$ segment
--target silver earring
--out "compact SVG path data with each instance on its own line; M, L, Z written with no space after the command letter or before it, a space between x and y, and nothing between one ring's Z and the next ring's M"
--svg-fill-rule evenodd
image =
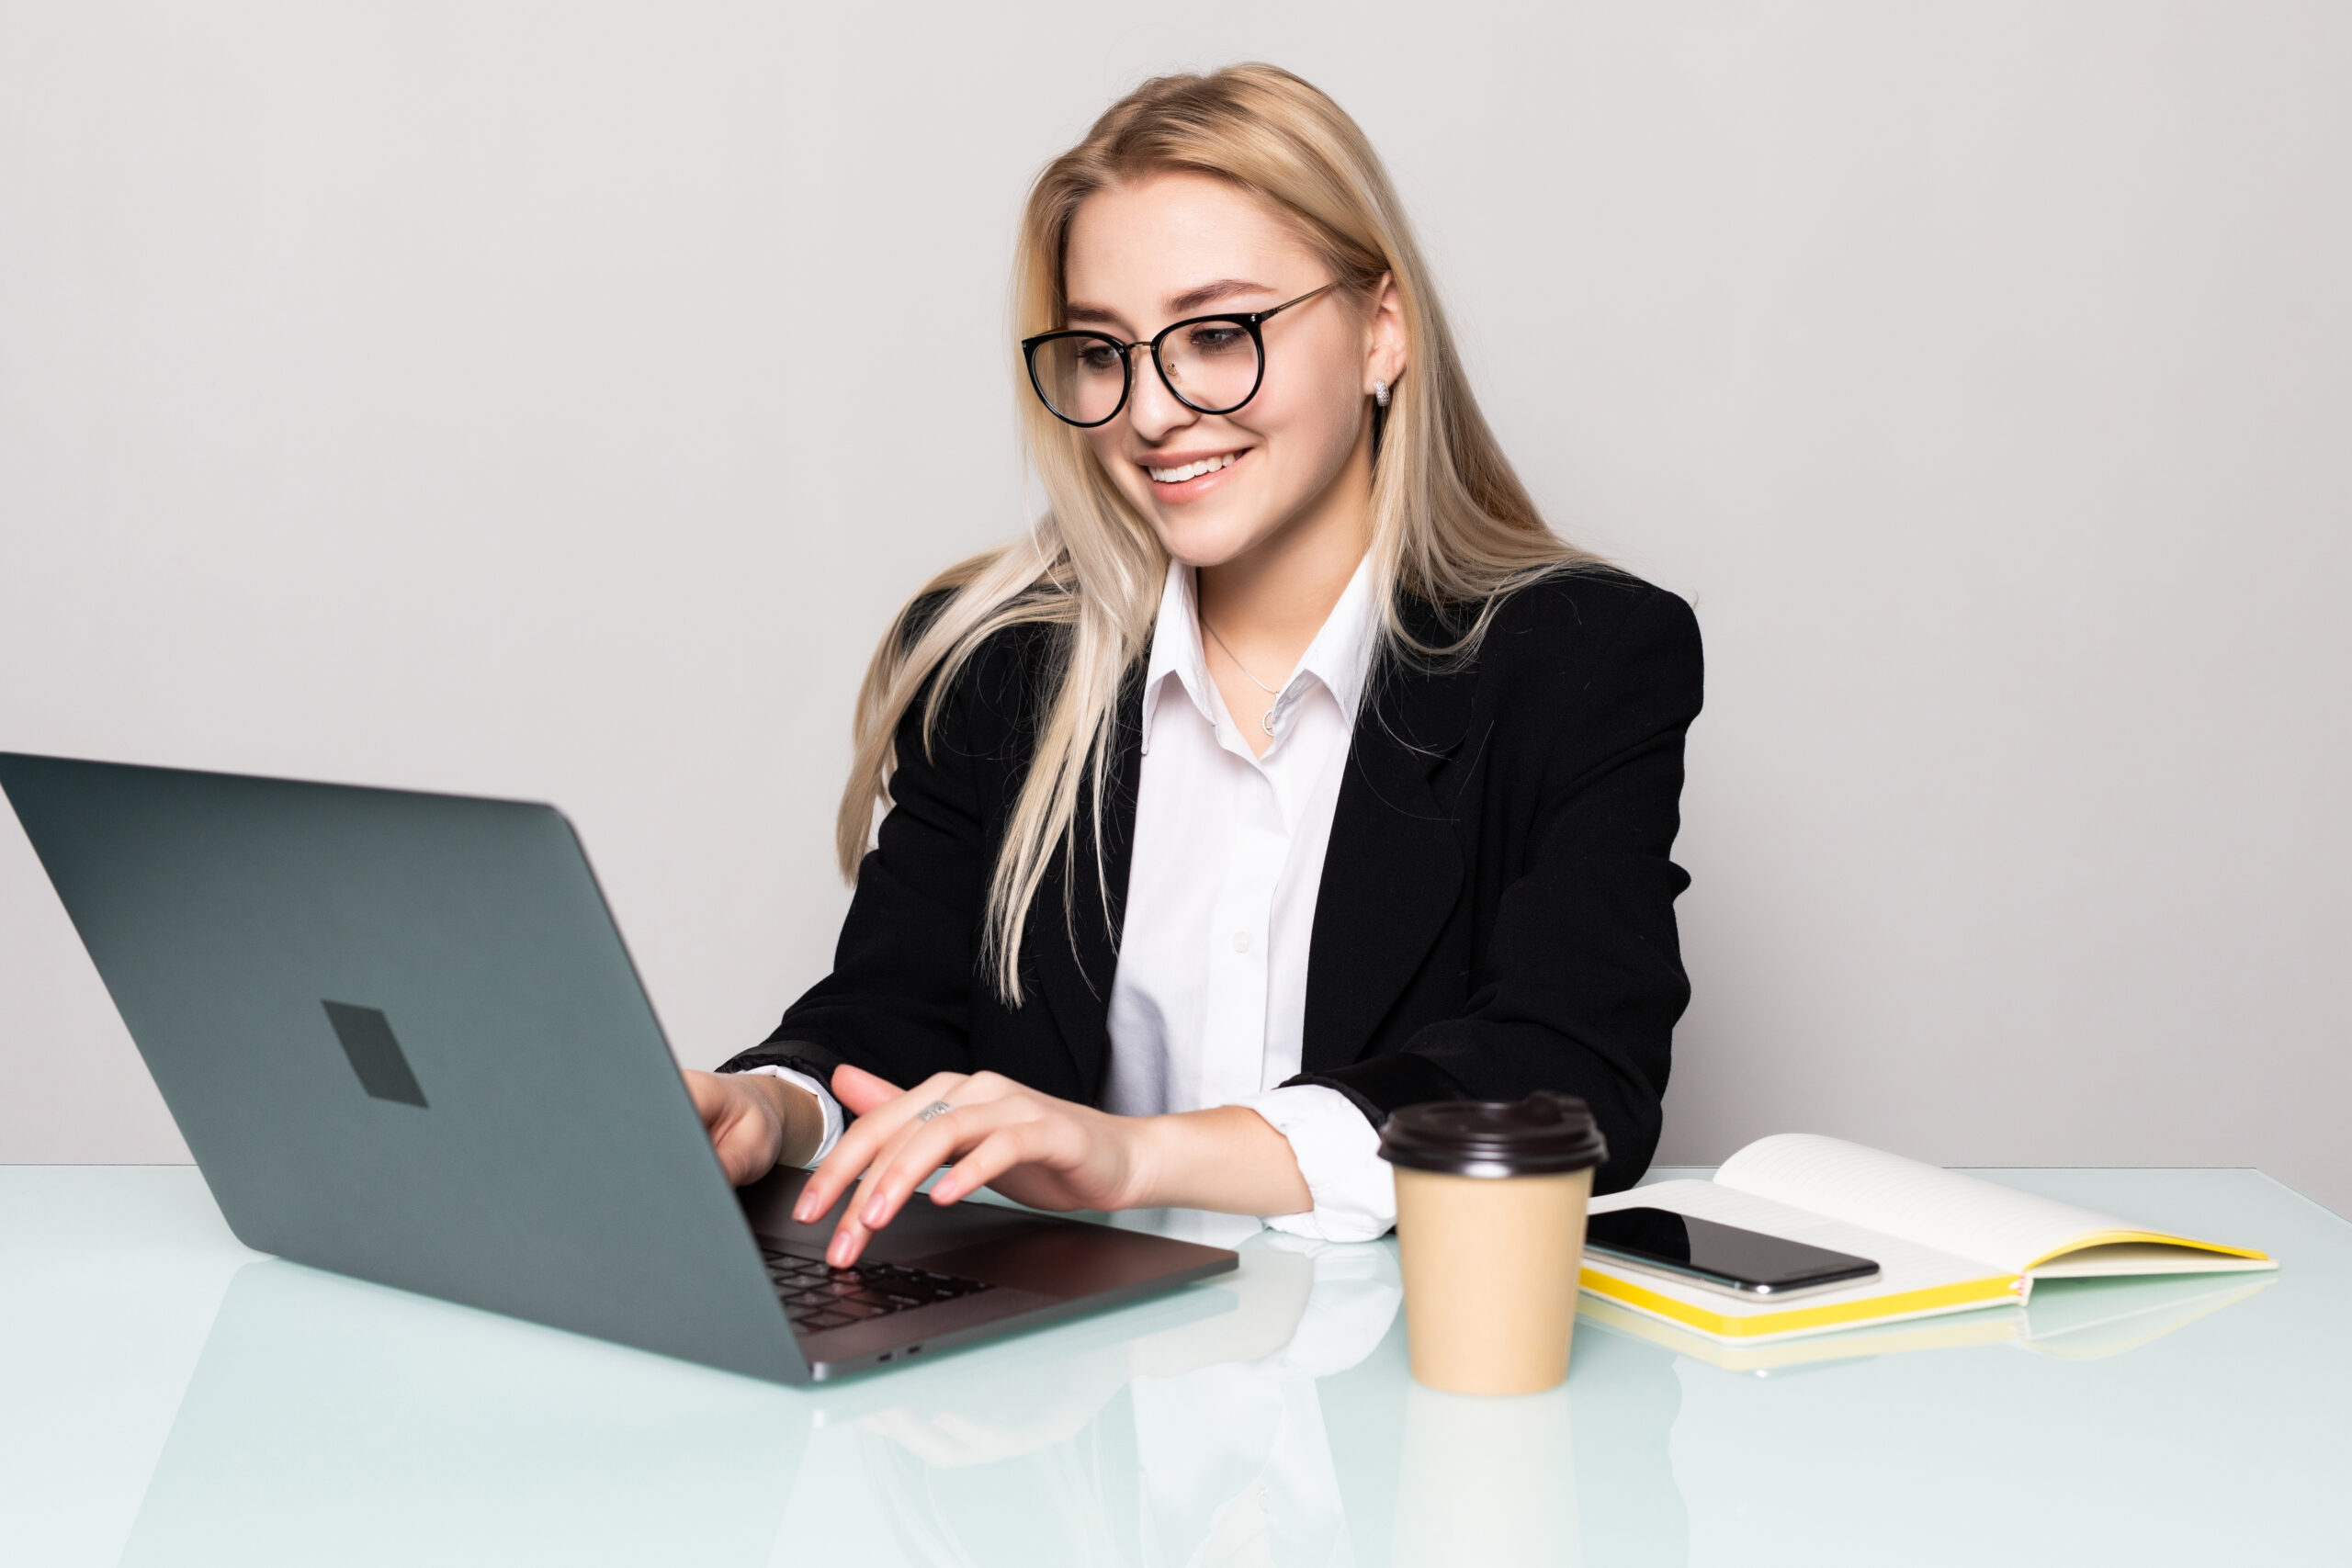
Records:
M1376 405L1385 410L1390 405L1391 398L1389 384L1384 380L1376 380L1374 389L1374 395Z

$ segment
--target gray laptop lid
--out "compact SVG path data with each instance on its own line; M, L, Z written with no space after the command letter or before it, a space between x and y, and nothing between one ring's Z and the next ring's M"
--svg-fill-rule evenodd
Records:
M572 829L552 807L0 753L0 780L232 1228L247 1246L334 1270L761 1377L800 1382L808 1373Z

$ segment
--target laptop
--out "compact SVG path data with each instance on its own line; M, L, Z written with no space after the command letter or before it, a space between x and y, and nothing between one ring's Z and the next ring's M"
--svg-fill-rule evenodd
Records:
M739 1192L728 1186L575 832L547 805L0 753L1 784L233 1232L246 1246L319 1268L782 1383L813 1382L1160 1292L1236 1267L1233 1251L1000 1205L910 1203L851 1270L823 1264L832 1216L801 1226L789 1214L806 1173L780 1170Z

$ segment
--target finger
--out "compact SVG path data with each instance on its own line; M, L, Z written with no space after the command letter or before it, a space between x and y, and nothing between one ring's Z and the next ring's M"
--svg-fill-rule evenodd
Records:
M870 1198L877 1184L888 1172L904 1168L908 1147L926 1135L931 1124L910 1120L900 1124L890 1140L869 1163L827 1247L827 1261L835 1268L847 1268L860 1256L874 1232L887 1223L887 1211L875 1211ZM884 1215L880 1220L868 1219L869 1213L878 1212ZM914 1178L919 1184L926 1168Z
M879 1076L848 1064L836 1066L830 1084L836 1099L854 1114L861 1116L886 1104L906 1091Z
M741 1186L752 1178L751 1168L757 1163L760 1136L755 1118L745 1117L738 1086L722 1081L718 1076L688 1071L684 1079L726 1178L731 1185Z
M888 1154L871 1168L856 1210L860 1223L871 1230L887 1225L921 1184L943 1166L956 1160L995 1131L1030 1115L1028 1108L1018 1101L1001 1100L953 1111L910 1127Z
M853 1202L861 1209L868 1200L876 1176L895 1155L894 1145L924 1121L923 1112L950 1097L964 1107L1026 1096L1012 1080L987 1071L973 1075L938 1074L861 1116L853 1130L857 1135L854 1142L847 1134L822 1168L823 1183L813 1181L794 1213L804 1223L812 1223L837 1201L861 1169L865 1176ZM935 1165L916 1177L918 1184ZM843 1087L855 1088L854 1080L848 1080Z
M1037 1161L1042 1133L1038 1123L1026 1122L1000 1127L955 1162L953 1169L931 1190L933 1202L943 1205L960 1201L1018 1166Z
M894 1140L903 1127L914 1121L919 1111L942 1096L956 1092L964 1080L959 1075L937 1073L910 1090L894 1094L891 1099L857 1115L837 1143L833 1153L820 1168L829 1199L837 1194Z
M853 1205L858 1224L874 1230L883 1227L929 1176L1001 1122L1008 1107L1034 1104L1029 1092L996 1072L976 1072L955 1087L955 1105L946 1112L931 1112L940 1100L926 1089L908 1097L908 1106L918 1101L923 1108L899 1125L899 1134L868 1165ZM887 1122L904 1109L897 1104L874 1118ZM923 1145L910 1148L918 1137Z
M705 1121L723 1172L732 1185L741 1186L765 1176L775 1165L784 1129L779 1114L759 1080L740 1078L717 1080L710 1086L711 1103Z
M761 1140L756 1128L746 1121L739 1119L716 1136L714 1146L724 1174L731 1186L741 1186L765 1173L758 1169Z
M865 1174L852 1202L846 1208L827 1247L827 1262L837 1268L848 1267L917 1185L939 1168L963 1142L985 1134L999 1121L1022 1114L1023 1099L1005 1095L1012 1084L994 1075L979 1075L972 1079L934 1079L868 1118L877 1124L902 1117L888 1143L866 1163ZM930 1105L943 1093L972 1093L977 1090L1001 1098L977 1101L955 1115L944 1113L926 1122L907 1112L906 1105ZM881 1182L894 1177L899 1201L874 1206L873 1198ZM963 1117L963 1126L955 1125L956 1114Z
M827 1246L826 1261L831 1268L843 1269L850 1267L863 1251L870 1234L856 1220L854 1214L848 1214L840 1222Z
M688 1069L682 1074L687 1090L699 1116L707 1127L714 1129L728 1109L728 1093L717 1075Z
M869 1234L886 1224L894 1206L876 1199L886 1181L899 1172L913 1170L912 1183L917 1184L938 1166L922 1167L920 1153L910 1153L920 1144L936 1147L939 1136L954 1137L954 1127L939 1128L938 1123L949 1120L944 1116L929 1122L918 1120L907 1122L870 1163L845 1210L842 1226L854 1225Z
M808 1224L831 1210L849 1185L863 1172L921 1108L953 1092L964 1080L960 1075L937 1074L895 1100L861 1115L846 1129L831 1152L812 1175L793 1212L797 1222Z

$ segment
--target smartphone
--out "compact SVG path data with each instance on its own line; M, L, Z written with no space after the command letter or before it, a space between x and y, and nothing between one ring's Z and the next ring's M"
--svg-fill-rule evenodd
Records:
M1755 1301L1774 1300L1871 1278L1879 1272L1879 1264L1867 1258L1655 1208L1636 1207L1590 1214L1588 1221L1586 1246L1623 1266Z

